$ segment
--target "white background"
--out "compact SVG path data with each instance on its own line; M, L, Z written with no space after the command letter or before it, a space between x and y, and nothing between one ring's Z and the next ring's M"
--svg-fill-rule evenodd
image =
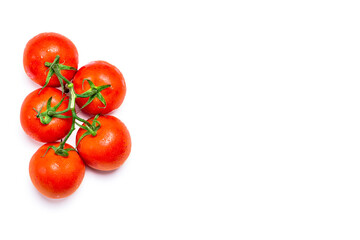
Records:
M247 239L360 239L360 203L360 1L303 0L299 1L105 1L31 1L1 1L0 6L1 129L0 200L0 239ZM42 197L33 186L28 175L28 166L31 155L42 145L26 136L20 125L19 114L21 104L26 95L38 87L27 78L22 67L22 55L26 42L36 34L47 31L58 32L70 38L77 47L81 66L93 60L105 60L117 66L124 75L128 91L123 105L114 114L128 126L133 142L132 152L126 163L118 171L102 174L87 168L86 175L78 191L67 199L55 201ZM69 143L74 144L73 136Z

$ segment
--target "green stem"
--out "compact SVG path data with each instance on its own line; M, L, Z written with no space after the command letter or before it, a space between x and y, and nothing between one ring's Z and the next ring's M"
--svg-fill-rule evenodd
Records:
M68 86L70 93L69 108L76 116L75 109L75 103L76 97L77 97L75 92L74 89L73 83L69 83Z
M76 115L75 114L75 119L76 119L82 122L91 127L91 124L87 121L86 120L81 118Z
M73 115L71 130L70 128L70 131L69 132L61 143L60 142L59 148L63 149L66 142L72 133L75 129L75 119Z
M75 104L76 96L73 85L71 82L68 86L70 90L70 94L69 107L65 110L64 111L66 112L70 110L71 110L72 114L72 124L71 128L69 132L64 139L60 144L59 147L62 148L63 148L66 142L72 133L75 129L75 121L77 117L75 110Z
M71 111L72 115L72 124L71 128L69 132L60 144L58 148L63 149L66 142L69 138L72 133L75 129L76 120L78 120L86 124L87 125L90 132L94 133L93 128L92 130L93 126L87 121L77 116L75 109L75 101L77 97L77 95L75 92L73 83L69 83L68 86L70 95L69 104L68 108L66 110L56 113L59 114L64 113L68 111Z
M67 112L71 110L72 109L68 108L62 111L56 111L52 114L62 114ZM49 111L49 116L52 112Z
M53 69L57 77L62 79L63 80L68 84L72 83L63 76L62 75L57 65L56 67L55 67L53 67Z
M73 118L78 120L86 124L91 127L91 124L87 121L86 120L81 118L76 115L75 108L75 101L78 96L76 93L75 93L73 84L71 83L72 84L68 84L68 86L70 94L70 102L69 109L70 111L71 109Z

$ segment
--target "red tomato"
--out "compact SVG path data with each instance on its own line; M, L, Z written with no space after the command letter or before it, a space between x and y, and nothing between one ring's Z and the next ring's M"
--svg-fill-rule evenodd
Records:
M43 112L46 110L46 104L49 98L52 97L51 103L51 107L56 106L64 97L64 100L56 111L61 111L67 109L68 105L69 99L66 95L62 95L61 91L55 88L46 87L39 94L40 88L30 93L24 100L21 108L20 117L22 127L27 134L34 139L41 142L53 142L62 138L70 131L72 123L72 118L61 119L59 118L53 117L49 124L43 124L37 116L37 112L33 109ZM71 111L65 113L62 115L71 116Z
M120 107L124 99L126 91L126 86L124 78L121 72L114 66L104 61L94 61L80 68L73 79L74 89L77 94L81 94L90 89L90 84L86 81L83 82L84 79L88 79L92 81L96 86L107 85L111 85L111 87L105 89L100 92L104 98L106 102L106 108L104 105L99 99L100 98L95 98L91 103L82 109L84 112L95 115L98 114L105 114L110 112ZM77 98L76 101L77 104L80 108L85 105L89 98Z
M48 74L48 67L45 66L45 62L49 62L52 63L57 55L61 56L60 57L60 64L76 68L77 70L78 64L78 53L76 48L74 44L67 38L59 34L55 33L41 33L30 40L27 44L24 51L23 59L23 63L26 74L35 82L42 86L45 84L46 78ZM60 70L61 74L70 81L72 79L76 72L75 70ZM55 73L51 78L49 84L46 86L53 87L59 87L60 83Z
M119 168L129 156L131 149L131 139L127 128L120 120L113 116L101 116L96 120L101 123L101 127L97 131L97 135L95 136L89 135L83 138L78 145L77 148L79 154L86 164L94 169L106 171L113 170ZM76 139L77 144L82 135L86 132L84 129L80 128L77 132ZM87 120L91 123L94 118Z
M69 157L63 157L55 154L55 150L51 149L44 155L50 145L58 147L60 143L49 143L40 147L31 158L29 166L29 171L32 183L40 193L47 197L56 199L60 198L64 198L75 192L83 180L85 172L85 165L76 151L69 151ZM65 144L65 148L73 148L69 145Z

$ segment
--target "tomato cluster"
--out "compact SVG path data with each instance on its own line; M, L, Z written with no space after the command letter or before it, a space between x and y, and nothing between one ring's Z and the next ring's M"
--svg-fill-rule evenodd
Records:
M120 167L129 156L131 149L131 140L129 132L123 122L111 115L105 115L120 107L126 94L126 85L122 73L114 66L104 61L93 61L78 69L78 53L76 47L68 38L56 33L41 33L30 40L25 47L23 58L24 69L28 77L42 87L30 93L25 99L21 107L20 118L22 127L27 135L35 140L46 143L37 150L30 160L29 173L32 182L39 192L49 198L64 198L74 193L83 180L85 172L85 165L98 170L105 171L115 170ZM75 129L75 124L79 126L76 136L76 149L66 142ZM83 119L76 114L75 105L79 107L81 111L94 116L87 120Z

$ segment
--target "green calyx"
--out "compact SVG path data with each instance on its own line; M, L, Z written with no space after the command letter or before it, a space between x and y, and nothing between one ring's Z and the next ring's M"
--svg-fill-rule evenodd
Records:
M46 157L45 156L50 149L53 149L54 150L56 155L59 155L64 157L68 157L69 155L68 151L77 151L73 148L69 148L65 149L60 145L59 147L51 146L48 147L46 151L42 157Z
M41 112L44 106L44 104L39 111L34 108L32 109L37 113L36 117L39 118L41 123L45 125L49 124L54 117L59 118L64 118L62 119L69 118L72 116L66 116L61 114L67 111L67 110L59 112L56 112L64 100L66 98L62 98L60 102L56 105L53 107L51 107L51 105L52 97L50 97L47 102L46 105L46 110L42 112Z
M80 108L84 108L88 105L96 98L98 98L99 99L102 104L103 102L104 107L101 108L105 108L106 106L106 102L102 94L101 95L101 91L107 88L111 87L111 85L109 85L95 86L95 85L91 80L87 79L83 79L82 86L83 86L85 80L89 83L90 87L90 89L85 92L81 94L78 94L77 97L84 98L89 98L88 101Z
M64 65L59 63L60 59L60 57L61 56L57 55L52 63L48 62L45 62L45 66L49 68L48 70L49 70L46 80L45 84L40 91L47 86L51 78L54 74L58 77L59 83L60 81L62 91L64 92L65 90L64 85L64 81L69 84L71 82L65 78L61 73L61 70L77 70L76 68L69 66Z
M99 114L95 116L91 125L85 124L84 126L76 123L79 127L87 131L79 138L79 139L76 146L78 146L78 145L83 138L89 135L96 136L97 134L98 129L100 129L101 125L102 124L98 121L97 120L100 115Z

